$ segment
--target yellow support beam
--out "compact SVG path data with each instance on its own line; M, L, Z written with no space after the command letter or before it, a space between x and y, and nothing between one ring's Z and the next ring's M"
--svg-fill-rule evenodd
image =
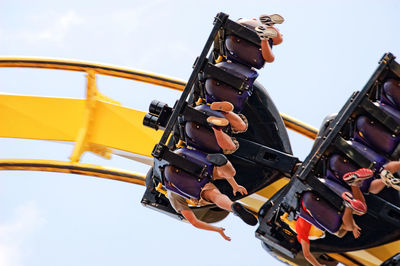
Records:
M88 119L89 115L85 118L85 114L87 101L83 99L59 98L31 96L5 95L0 95L0 137L62 141L75 142L80 131L85 124L87 123L83 120ZM97 145L101 147L107 147L132 154L137 154L151 158L151 153L155 145L161 137L162 132L153 130L142 125L143 118L145 114L144 112L102 101L96 101L96 110L92 115L94 122L90 126L90 134L87 135L86 142ZM81 134L86 136L83 131Z
M96 110L97 102L101 99L109 100L109 98L105 96L101 97L97 89L96 82L96 76L94 70L89 70L87 74L87 85L86 102L84 116L84 121L82 126L78 134L73 152L70 158L72 162L79 162L81 155L86 151L91 151L105 158L110 159L112 150L110 148L93 143L90 143L88 140L92 134L93 126L96 116ZM110 99L111 102L120 105L119 103L115 101Z

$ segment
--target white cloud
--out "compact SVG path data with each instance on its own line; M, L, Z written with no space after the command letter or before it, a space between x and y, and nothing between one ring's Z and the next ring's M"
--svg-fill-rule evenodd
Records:
M13 220L5 224L0 224L0 266L20 266L26 253L24 249L24 243L32 233L45 223L45 219L40 214L38 207L32 202L27 202L17 208L15 212L15 216Z
M63 42L66 36L69 32L72 27L83 23L85 20L74 11L70 10L63 14L57 16L57 20L56 18L54 22L55 23L47 24L41 29L36 31L23 32L19 34L19 38L30 43L40 42L44 41L45 42ZM51 21L51 17L47 19Z

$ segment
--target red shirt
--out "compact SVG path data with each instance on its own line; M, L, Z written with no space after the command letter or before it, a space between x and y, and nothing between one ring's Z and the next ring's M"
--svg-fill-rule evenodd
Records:
M298 240L300 244L302 239L308 243L310 243L309 240L309 235L311 228L312 225L307 221L304 219L300 217L299 217L296 222L296 226L297 240Z

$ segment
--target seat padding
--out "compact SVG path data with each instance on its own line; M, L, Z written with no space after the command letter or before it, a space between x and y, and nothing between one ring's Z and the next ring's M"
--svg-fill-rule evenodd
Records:
M390 156L397 147L400 141L400 136L396 136L389 133L383 126L376 122L365 116L360 116L356 119L355 128L354 139L364 144L369 146L377 152L381 152L385 155Z
M188 145L205 152L211 153L215 153L222 152L222 149L218 145L214 133L210 127L201 125L195 122L187 121L184 126L185 136L185 140ZM199 105L195 107L195 109L209 116L213 116L223 118L225 117L222 112L210 109L210 105L202 104L204 105Z
M201 150L208 153L215 153L222 152L222 150L219 146L217 142L216 138L212 129L208 128L193 122L186 122L184 128L185 134L185 138L187 145Z
M240 91L216 79L212 79L210 78L206 80L205 85L206 101L210 103L218 101L228 101L232 103L235 108L235 112L240 112L243 108L246 101L249 96L251 96L253 88L252 87L255 80L258 76L258 73L246 66L235 63L229 62L222 62L215 65L216 66L239 78L243 79L248 85L248 90Z
M334 181L338 183L342 186L348 189L351 188L343 180L343 175L349 172L354 172L361 167L358 167L352 162L348 159L338 154L333 154L329 157L328 162L329 166L327 170L327 175L326 173L327 178ZM372 161L377 161L377 170L386 163L386 159L383 157L375 153L376 159L371 159L368 154L364 150L363 154ZM367 193L369 192L369 188L371 183L375 178L369 178L363 182L360 188L362 192ZM360 148L364 147L369 148L359 143L354 146L356 149L356 145ZM373 152L370 148L369 150Z
M206 160L207 154L199 151L185 148L182 148L175 151L175 152L183 157L192 161L203 165L207 165L207 169L209 178L200 178L192 175L172 165L166 166L164 170L165 184L165 188L187 198L200 199L201 190L211 179L214 166Z
M262 55L261 47L250 42L233 35L226 36L225 45L227 51L226 55L229 60L243 64L247 66L252 67L259 69L263 67L265 62Z
M400 81L394 79L390 79L386 81L385 82L383 86L383 91L381 101L384 102L388 103L394 106L395 108L400 109Z
M332 234L337 232L342 224L342 214L338 214L338 212L333 206L323 199L311 192L306 192L303 194L302 201L304 206L311 215L314 220L318 223L320 229L321 227ZM300 211L300 216L307 220L307 217L303 217Z

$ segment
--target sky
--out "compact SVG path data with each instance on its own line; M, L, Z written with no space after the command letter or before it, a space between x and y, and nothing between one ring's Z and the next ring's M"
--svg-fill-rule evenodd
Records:
M259 71L258 81L264 85L280 111L318 128L325 115L337 112L354 91L361 90L377 66L379 60L386 51L400 56L400 37L398 33L400 2L395 0L325 1L308 0L262 1L200 1L148 0L80 1L72 0L48 1L0 0L0 56L15 56L61 58L97 62L157 73L184 80L189 78L195 58L199 55L212 27L213 17L219 12L228 13L232 19L257 17L261 14L279 13L287 19L279 28L284 36L284 43L274 48L276 60ZM216 224L225 228L232 241L227 243L216 233L203 231L144 207L140 203L145 187L126 183L84 176L41 172L1 171L0 176L0 266L18 266L157 265L277 265L281 264L263 250L260 241L254 237L255 227L249 227L233 215ZM5 69L0 69L0 93L79 98L85 98L85 73L34 69ZM172 105L180 92L141 83L99 75L97 83L100 92L131 108L146 111L151 100L157 99ZM67 160L73 149L72 145L51 142L0 138L0 158L27 158ZM81 162L109 166L146 173L148 166L115 156L109 161L86 152ZM304 160L311 148L312 141L289 130L294 155Z

